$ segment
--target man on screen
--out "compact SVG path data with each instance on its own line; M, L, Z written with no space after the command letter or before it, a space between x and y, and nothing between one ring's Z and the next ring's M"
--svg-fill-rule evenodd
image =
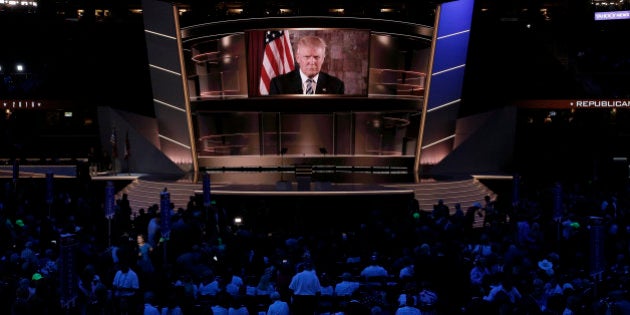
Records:
M297 42L296 58L299 68L286 74L277 76L270 81L270 95L277 94L344 94L344 82L338 78L320 71L325 59L326 43L322 38L315 36L304 36Z

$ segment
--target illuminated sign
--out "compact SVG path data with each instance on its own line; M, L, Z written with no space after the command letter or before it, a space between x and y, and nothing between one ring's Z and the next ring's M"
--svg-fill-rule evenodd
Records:
M556 100L543 99L539 100L523 100L515 102L515 105L524 108L558 109L610 109L614 108L623 109L621 108L630 109L630 99L558 99Z
M621 20L630 19L630 11L613 11L609 12L595 12L594 18L596 21L605 20Z
M570 106L580 108L626 108L630 107L630 100L577 100L569 103Z

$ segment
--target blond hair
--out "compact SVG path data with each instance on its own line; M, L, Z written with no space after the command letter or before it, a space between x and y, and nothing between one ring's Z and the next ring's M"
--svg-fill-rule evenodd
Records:
M297 44L297 50L299 54L299 52L301 47L311 47L322 48L324 54L325 56L327 46L326 42L320 37L316 36L308 35L310 36L305 36L299 39L299 40Z

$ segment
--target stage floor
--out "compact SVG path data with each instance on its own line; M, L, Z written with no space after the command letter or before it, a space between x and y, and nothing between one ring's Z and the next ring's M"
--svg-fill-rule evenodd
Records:
M465 178L422 178L418 181L409 174L403 173L360 170L351 172L314 173L306 180L296 177L295 170L283 172L261 171L248 169L238 172L209 172L211 199L227 211L231 217L242 217L246 222L277 231L286 231L290 226L294 231L309 230L334 226L341 227L364 223L367 217L385 214L388 219L396 221L409 219L410 211L417 207L421 210L430 212L437 201L441 199L451 208L458 202L464 207L483 201L484 196L496 197L496 193L484 185L478 177L472 175ZM160 192L166 187L171 194L171 200L176 208L186 208L191 196L199 204L203 204L203 177L198 174L173 175L120 172L116 174L102 172L90 175L90 188L95 194L104 196L105 186L110 182L114 183L118 198L127 193L134 213L160 203ZM61 181L58 187L76 186L76 177L59 171L63 168L37 167L21 168L20 180L46 181L46 173L53 173L55 180ZM3 169L0 176L10 181L13 175L11 170ZM494 181L511 182L506 176L495 177Z

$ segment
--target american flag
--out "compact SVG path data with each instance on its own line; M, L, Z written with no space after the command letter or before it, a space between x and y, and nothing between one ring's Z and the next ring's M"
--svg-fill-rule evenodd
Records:
M274 31L267 31L265 38L264 49L264 53L261 72L259 91L261 95L268 95L269 93L270 82L272 78L278 75L287 73L295 69L293 51L289 36L289 32L286 30L276 30Z

